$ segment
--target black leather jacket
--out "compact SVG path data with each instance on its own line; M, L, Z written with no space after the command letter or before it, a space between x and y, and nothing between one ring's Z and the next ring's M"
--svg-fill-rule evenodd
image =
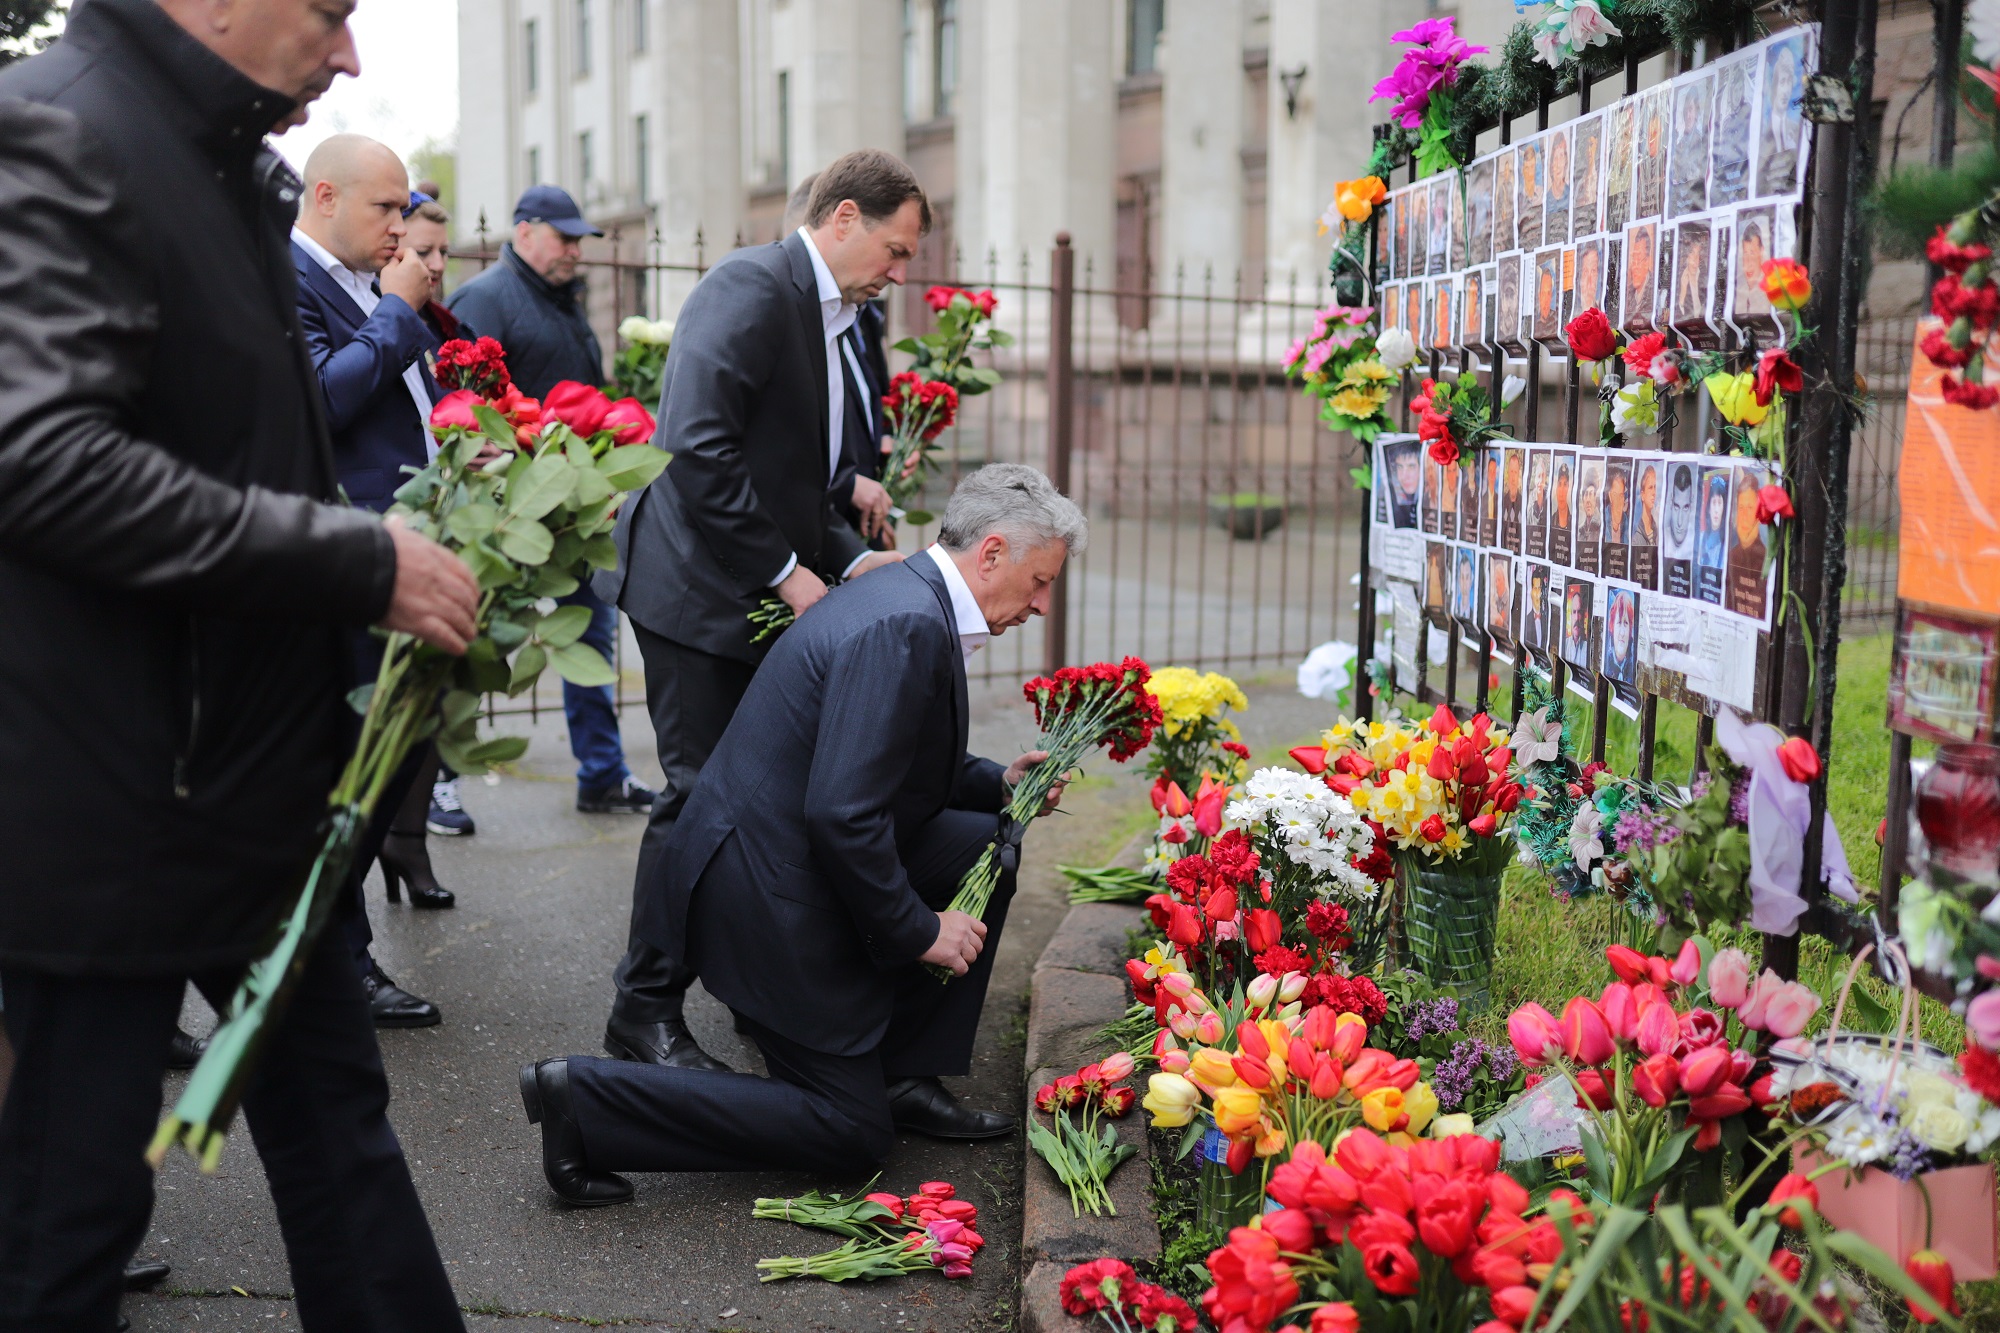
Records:
M187 35L150 0L91 0L48 52L0 71L0 623L0 963L52 971L168 974L245 960L262 947L315 840L315 826L342 760L338 713L347 687L343 629L380 619L394 583L394 549L374 516L339 505L330 447L298 326L286 230L298 199L297 181L261 140L292 103L246 79Z

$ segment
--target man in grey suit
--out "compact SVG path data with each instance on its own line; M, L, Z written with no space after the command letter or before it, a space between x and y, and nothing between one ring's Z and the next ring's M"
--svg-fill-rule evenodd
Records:
M656 443L674 454L674 465L623 511L616 529L619 564L592 584L600 597L628 613L644 658L648 699L665 783L653 806L635 877L635 917L663 879L660 849L768 647L753 643L748 613L770 593L804 616L826 593L829 579L851 578L900 559L895 553L870 552L838 512L828 491L843 460L844 380L839 341L861 303L900 282L931 217L923 192L905 164L885 152L861 151L844 155L818 176L805 225L778 243L736 251L701 279L683 306L665 371ZM649 1063L721 1069L695 1042L683 1021L683 997L694 975L676 961L678 941L664 951L635 932L615 975L617 992L604 1040L608 1054Z
M991 464L966 477L948 504L937 544L887 572L841 586L784 634L756 676L666 843L664 892L641 898L636 931L678 961L681 951L761 1048L772 1077L582 1057L541 1061L520 1072L529 1121L542 1124L545 1176L559 1197L577 1207L625 1202L632 1187L611 1172L785 1169L864 1172L884 1162L901 1127L962 1139L1011 1133L1013 1118L960 1105L938 1076L966 1074L990 971L1015 882L1006 869L981 920L947 908L959 881L997 833L1008 790L1047 755L1030 751L1007 767L967 754L966 662L989 638L1042 613L1067 556L1086 542L1085 518L1041 473L1019 464ZM943 984L919 963L946 966L955 978Z

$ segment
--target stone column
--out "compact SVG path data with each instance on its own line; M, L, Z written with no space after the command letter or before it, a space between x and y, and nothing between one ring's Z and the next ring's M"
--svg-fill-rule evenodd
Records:
M659 188L659 225L666 262L692 262L697 228L702 232L705 262L712 264L730 249L742 220L744 197L741 175L738 5L736 0L679 0L660 9L658 57L663 61L659 135L664 147L664 177ZM693 281L692 275L669 274L662 291L663 314L671 318Z
M1162 188L1163 242L1156 267L1165 275L1184 265L1191 287L1197 290L1205 271L1212 273L1216 292L1230 292L1242 257L1244 98L1241 0L1167 0L1161 59L1163 78Z
M903 148L902 97L902 12L900 0L817 0L800 11L808 33L804 46L812 53L799 72L798 114L791 185L845 153L860 148L877 148L900 154Z
M518 5L512 0L491 4L460 5L458 16L459 57L462 69L485 71L485 76L459 80L460 126L453 228L458 249L469 250L476 244L478 223L483 210L488 225L488 243L498 245L508 231L522 173L520 138L523 96Z

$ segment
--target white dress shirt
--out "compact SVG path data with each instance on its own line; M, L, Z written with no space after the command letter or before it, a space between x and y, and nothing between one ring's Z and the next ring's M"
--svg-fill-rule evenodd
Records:
M382 299L373 276L354 272L311 237L295 226L290 238L307 252L356 303L365 318L372 315ZM423 381L420 360L415 359L404 369L402 377L416 405L420 422L427 423L433 406ZM437 442L427 428L424 432L428 460L436 455Z
M856 319L857 307L844 301L838 285L807 230L802 226L797 233L804 243L814 271L823 322L829 416L827 485L837 471L842 448L845 382L840 349L841 335ZM775 587L786 579L798 564L795 553L767 586ZM865 553L849 566L849 571L865 557Z
M933 544L924 552L937 566L944 578L951 601L956 630L964 659L968 662L989 640L991 636L987 621L966 581L951 555L941 545Z

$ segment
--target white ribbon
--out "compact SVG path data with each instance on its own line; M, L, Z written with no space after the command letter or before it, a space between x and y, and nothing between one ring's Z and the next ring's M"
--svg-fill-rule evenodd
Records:
M1777 752L1787 738L1773 725L1745 723L1730 707L1718 709L1715 735L1730 759L1747 771L1750 785L1747 806L1751 859L1752 927L1767 934L1792 936L1807 905L1801 894L1804 837L1810 823L1809 786L1790 779ZM1859 901L1840 838L1829 813L1824 815L1820 878L1829 892L1847 902Z

